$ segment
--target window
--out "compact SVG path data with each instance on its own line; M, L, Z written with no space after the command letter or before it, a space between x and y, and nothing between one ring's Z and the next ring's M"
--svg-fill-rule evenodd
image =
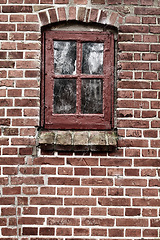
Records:
M43 32L42 71L41 119L41 123L45 129L75 129L108 130L113 128L113 119L114 111L113 107L114 91L114 35L109 32L61 31L56 31L48 30Z

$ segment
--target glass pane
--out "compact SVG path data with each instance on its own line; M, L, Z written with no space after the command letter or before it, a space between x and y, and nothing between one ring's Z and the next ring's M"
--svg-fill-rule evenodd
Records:
M54 113L61 114L67 114L76 113L76 79L55 79L54 82Z
M76 42L74 41L54 41L54 70L55 74L75 74L76 72Z
M102 79L86 79L82 80L81 98L81 109L82 113L87 114L94 114L103 113L103 83Z
M103 74L103 51L104 45L105 44L101 43L85 42L87 43L83 43L82 48L83 55L82 62L82 73L87 74Z

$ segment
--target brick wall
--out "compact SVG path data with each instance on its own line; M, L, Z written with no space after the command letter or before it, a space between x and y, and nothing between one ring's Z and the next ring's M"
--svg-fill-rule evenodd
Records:
M142 239L151 240L160 239L159 231L160 223L159 215L160 197L159 199L160 153L159 149L160 143L159 137L160 131L160 103L159 99L160 93L160 75L159 71L160 67L159 59L160 41L160 1L155 0L43 0L0 0L0 121L1 129L0 133L1 155L0 160L1 179L0 177L1 191L0 208L1 213L0 222L1 239L35 240L50 239L55 240L70 239L106 239L131 240ZM63 20L77 20L91 22L98 22L115 26L118 30L117 96L117 119L118 149L105 153L81 153L49 152L41 151L38 145L38 135L40 100L40 72L41 26Z

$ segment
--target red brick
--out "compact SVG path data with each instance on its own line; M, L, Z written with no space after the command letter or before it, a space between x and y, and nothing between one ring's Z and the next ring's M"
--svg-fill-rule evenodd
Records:
M141 175L144 176L148 176L152 177L156 176L156 169L142 169L141 171Z
M108 4L113 4L113 5L117 4L121 4L122 0L108 0Z
M39 116L39 109L30 109L26 108L28 109L24 109L24 116ZM33 133L32 132L32 134L33 134Z
M73 175L73 168L67 167L59 167L58 170L58 174L61 175ZM53 173L52 172L52 174L53 174Z
M69 0L55 0L55 4L68 4L69 2Z
M124 195L129 196L141 196L141 189L139 188L130 188L126 189L126 194Z
M17 31L25 31L23 32L29 31L38 32L39 30L39 25L37 24L30 24L24 23L26 24L17 24Z
M156 217L157 215L157 209L151 208L144 208L142 212L142 216L152 217Z
M91 8L90 17L89 21L92 22L96 22L97 21L98 13L98 9L92 9Z
M82 157L84 158L67 158L67 164L74 166L97 166L98 164L98 159L96 158L86 158Z
M43 177L39 176L34 177L28 176L30 177L12 177L11 180L11 184L15 185L24 184L28 185L32 185L39 184L37 185L41 184L45 184L44 183Z
M109 229L109 237L124 237L124 230L122 229Z
M141 229L126 229L126 231L125 236L128 237L141 237Z
M19 150L19 154L22 155L32 155L33 149L29 147L25 147L27 148L20 148Z
M69 10L69 20L75 20L76 18L76 8L74 7L70 7Z
M1 230L2 236L17 236L17 228L2 228Z
M40 228L39 233L41 235L46 236L50 236L54 235L55 231L55 229L54 228L46 227L42 227L44 228Z
M74 218L76 217L72 218L65 218L59 217L61 218L55 218L49 217L47 220L47 224L50 225L57 225L72 226L79 226L80 221L79 218Z
M123 189L121 188L108 188L108 195L115 196L123 196Z
M57 236L71 236L72 234L72 229L68 228L57 228L56 233Z
M30 204L33 205L62 205L62 198L50 197L31 197Z
M150 8L152 7L148 8L141 7L137 7L134 9L134 13L137 15L159 15L160 13L160 9L158 8Z
M145 17L142 17L142 23L145 24L156 24L156 17L152 16L153 17L147 17L149 16ZM146 1L145 2L146 4Z
M141 213L141 209L139 208L126 208L125 211L125 216L139 216Z
M140 23L140 17L134 16L127 16L125 20L127 24L128 23L133 23L137 24Z
M150 188L151 189L143 189L143 196L149 196L147 197L152 196L158 196L158 189L154 189Z
M38 165L36 164L40 165L44 164L55 165L64 165L64 158L58 157L37 157L39 158L34 158L33 164Z
M131 219L133 218L122 219L118 218L120 219L117 219L117 226L130 226L147 227L148 225L148 219L143 219L145 218L141 219Z
M3 6L2 8L2 12L7 13L18 13L16 12L23 13L28 13L28 12L32 13L32 7L30 6L23 6L25 5L21 6L20 5L18 6L9 5L7 6Z
M18 224L22 224L26 225L24 224L28 225L29 224L40 225L44 224L44 220L46 219L42 218L30 217L20 217L18 220Z
M23 214L26 215L37 215L38 211L37 207L23 207Z
M12 207L2 207L1 210L1 216L11 216L16 215L16 208Z
M114 208L109 208L108 211L108 215L115 216L123 216L124 214L124 209L120 208L116 208L118 207Z
M160 204L160 199L148 198L142 198L144 199L139 198L135 198L134 200L133 198L133 206L154 206L152 207L159 206Z
M147 229L143 230L143 237L158 237L158 230L156 229Z
M156 167L160 166L160 160L158 159L153 159L147 158L149 159L142 158L144 159L135 159L134 161L134 165L137 166L145 166L150 167L148 166L152 167Z
M132 32L137 33L148 33L149 31L149 27L148 26L140 25L122 25L124 26L120 26L120 32L125 33L134 33Z
M77 4L84 4L82 5L87 4L87 0L74 0L74 3Z
M104 188L92 188L91 191L91 195L94 196L106 196L106 189Z
M107 230L105 229L92 229L91 232L91 236L107 236Z
M62 7L57 9L60 22L61 21L65 21L66 19L66 14L65 9L66 8Z
M160 227L160 219L152 219L150 220L151 224L151 227Z
M93 215L97 216L95 215L100 216L106 216L107 212L106 208L92 207L91 210L91 215L95 216Z
M50 16L50 20L52 23L57 21L57 17L55 9L51 9L48 11Z
M10 218L9 219L9 226L17 226L17 219L14 217Z
M130 199L124 198L109 198L105 197L107 198L99 198L98 201L99 205L104 206L130 206Z
M105 0L91 0L91 4L97 4L97 5L101 4L105 4Z
M17 32L19 33L16 32L14 33L10 33L9 35L9 39L12 40L24 40L24 33L21 33Z
M15 202L15 197L1 197L0 200L0 204L3 205L9 205L13 204L14 206ZM0 220L0 226L2 221L3 223L3 219L1 217ZM6 221L6 219L4 219L5 223Z
M57 215L72 215L72 208L64 207L61 207L57 208ZM50 215L50 214L49 213L49 215Z
M45 195L55 195L55 187L41 187L40 190L40 194Z
M35 136L35 129L33 128L21 128L20 131L20 136ZM29 124L30 125L26 120L26 126ZM33 123L34 125L34 122L30 122Z
M36 227L23 227L23 230L22 235L30 235L28 236L33 235L37 235L38 233L38 228Z
M84 228L86 229L80 228L74 228L74 236L89 236L89 229L88 229Z
M9 148L3 148L3 155L17 155L17 151L18 153L17 148L11 148L7 147Z
M41 170L41 174L48 174L46 175L50 174L55 175L56 173L56 168L54 167L42 167Z
M74 195L80 196L85 195L89 195L89 188L84 188L86 187L80 188L82 187L76 187L78 188L74 188Z
M83 185L86 186L86 185L93 186L112 186L113 184L113 180L110 178L86 178L88 179L83 178L82 181L82 187Z
M0 33L0 40L7 40L7 33Z
M1 24L0 27L0 31L15 31L15 24Z
M39 15L42 25L47 25L49 22L48 16L47 16L46 12L40 12Z
M125 151L125 155L128 157L140 157L140 150L138 149L126 149Z
M96 226L94 225L98 226L102 226L104 227L109 226L113 226L114 224L114 219L107 218L109 219L103 218L83 218L82 221L82 226Z
M8 118L0 118L0 125L6 126L10 126L10 119Z
M0 164L3 165L19 165L20 163L20 165L24 164L24 158L22 157L0 157Z
M55 213L55 208L53 207L41 207L40 210L40 215L54 215Z
M6 175L15 175L19 172L18 171L17 167L3 167L3 174Z
M81 216L85 216L89 215L89 208L85 207L78 207L74 208L74 215Z
M123 174L123 169L121 168L108 168L108 176L122 176ZM118 163L117 167L119 165ZM115 163L115 165L116 165L116 164Z
M92 198L88 198L82 197L84 198L65 198L64 201L64 205L75 205L94 206L96 205L96 199Z
M158 186L159 188L160 184L160 180L158 179L151 179L153 180L149 180L149 186L152 187Z
M139 176L139 169L125 169L125 175L128 176Z
M150 32L155 34L159 34L160 32L160 27L158 26L150 26Z
M91 168L91 175L94 176L105 176L106 174L106 169L102 168Z
M143 149L142 152L142 156L145 157L157 157L157 151L153 149Z
M11 15L10 17L10 21L13 22L24 22L24 16L22 15Z
M148 142L147 140L135 139L127 139L125 140L126 139L120 141L119 139L118 146L121 147L148 147Z
M21 187L4 187L3 190L3 195L16 195L21 194Z

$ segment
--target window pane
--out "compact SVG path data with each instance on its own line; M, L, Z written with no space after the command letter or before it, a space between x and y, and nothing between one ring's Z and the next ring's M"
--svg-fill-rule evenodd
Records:
M88 42L84 43L83 42L82 53L83 51L82 68L82 73L87 74L103 74L103 43L99 43Z
M67 114L76 113L76 79L55 79L54 82L54 113L61 114Z
M86 79L82 80L81 98L81 109L82 113L87 114L94 114L103 113L103 83L102 79Z
M55 74L75 74L76 72L76 42L74 41L54 41L54 70Z

